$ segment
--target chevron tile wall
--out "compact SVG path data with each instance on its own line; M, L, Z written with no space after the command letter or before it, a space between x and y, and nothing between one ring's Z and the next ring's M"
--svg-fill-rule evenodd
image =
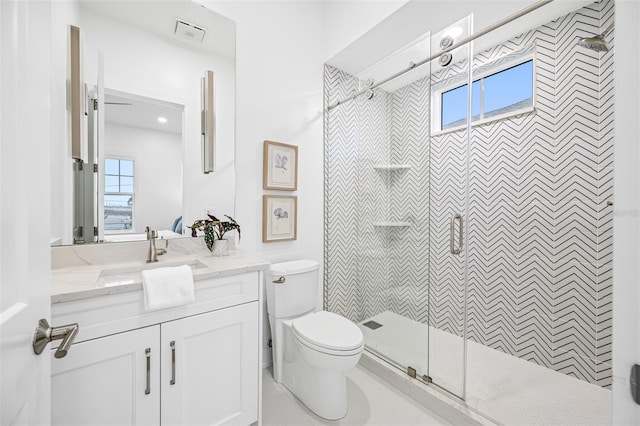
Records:
M360 318L361 302L364 298L361 292L361 281L359 275L359 253L357 249L359 201L358 177L360 150L360 131L361 125L356 114L356 104L351 102L334 109L324 117L325 133L325 178L324 197L325 201L324 228L325 236L324 277L324 305L334 312L354 320ZM325 105L346 97L358 90L359 83L356 79L343 72L331 67L325 67Z
M388 187L385 176L374 171L373 164L389 163L388 154L389 126L386 117L387 94L381 91L371 100L360 98L330 111L325 117L325 146L325 270L324 303L331 310L355 321L372 316L385 310L387 277L389 272L388 242L381 230L374 227L373 223L385 220L389 206ZM330 104L361 89L357 79L333 67L325 66L325 105Z
M452 213L463 212L468 230L466 246L468 257L467 336L472 340L603 387L611 386L612 208L606 205L613 195L613 51L595 52L575 45L576 37L600 34L613 20L613 0L606 0L592 4L474 56L474 70L527 49L536 49L536 111L472 127L468 148L466 130L430 136L430 99L432 87L460 77L467 65L463 62L393 92L378 91L371 102L363 98L331 110L325 117L325 308L360 321L386 309L457 335L464 331L464 257L449 254L449 221ZM358 79L328 65L325 69L325 101L327 105L350 94L360 87ZM411 222L410 228L374 228L373 221L396 220ZM376 163L410 164L410 169L392 172L375 170L370 166ZM468 211L464 211L466 184L469 188ZM613 45L615 32L610 32L606 41ZM466 173L467 155L469 163L468 181Z
M430 153L429 138L429 120L423 119L430 116L430 83L427 77L390 94L387 115L391 119L390 160L391 164L405 164L412 167L403 171L386 172L388 180L390 207L388 217L392 220L411 222L411 228L389 228L389 269L387 302L386 309L421 322L427 322L429 310L428 302L429 280L429 176Z

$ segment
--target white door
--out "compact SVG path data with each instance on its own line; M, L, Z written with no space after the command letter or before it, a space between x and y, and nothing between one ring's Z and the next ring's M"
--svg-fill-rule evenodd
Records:
M614 194L613 315L613 425L640 425L640 404L635 403L630 392L630 374L632 366L640 363L640 176L638 169L640 158L639 136L640 132L640 84L638 77L640 70L640 3L636 1L615 1L616 46L615 51L615 123Z
M51 425L160 425L160 326L157 325L75 344L64 358L52 360L52 377L51 381L52 399Z
M161 341L162 363L161 369L162 391L162 405L161 424L166 425L215 425L219 424L248 425L258 420L258 381L259 377L258 352L260 348L258 340L258 301L161 324Z
M48 424L50 420L50 366L48 350L40 356L34 354L31 341L37 321L41 318L50 319L50 294L49 281L50 259L50 160L50 49L51 3L34 0L1 0L0 6L0 209L0 407L0 424Z

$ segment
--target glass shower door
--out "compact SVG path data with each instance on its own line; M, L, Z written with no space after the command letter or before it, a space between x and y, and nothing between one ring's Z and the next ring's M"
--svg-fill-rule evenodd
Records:
M465 396L466 321L467 288L466 263L466 236L467 204L468 118L470 111L470 101L469 78L471 45L467 43L433 61L431 77L430 152L429 227L429 320L428 353L429 377L433 383L461 398ZM471 17L466 17L432 36L432 48L434 52L442 51L471 33Z
M428 200L429 156L428 143L430 131L427 118L430 102L430 62L412 69L393 79L388 78L431 56L429 32L358 74L362 89L379 84L370 95L366 94L357 100L363 125L361 134L359 173L362 220L359 225L361 264L359 277L361 281L362 309L359 324L364 334L367 350L404 371L419 378L428 377L428 241L429 220ZM382 248L381 256L374 257L376 247Z

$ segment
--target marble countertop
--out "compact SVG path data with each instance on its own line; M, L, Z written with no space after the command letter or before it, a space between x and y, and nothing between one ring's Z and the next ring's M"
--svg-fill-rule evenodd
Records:
M154 268L176 266L187 264L192 267L195 285L201 280L269 269L270 262L238 252L232 252L227 256L216 257L211 255L206 247L202 251L203 243L195 244L189 239L185 239L186 243L176 243L172 241L167 254L158 257L159 262L146 265L146 255L141 255L149 244L113 245L109 244L101 249L98 244L88 247L70 247L52 248L57 252L52 252L51 289L51 304L85 299L126 292L141 291L142 285L139 270L143 268ZM141 259L134 261L123 261L123 257L130 259Z

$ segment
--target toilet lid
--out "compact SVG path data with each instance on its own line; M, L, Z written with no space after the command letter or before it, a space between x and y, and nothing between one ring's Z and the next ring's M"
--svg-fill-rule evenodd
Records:
M322 311L307 315L292 321L293 328L297 336L314 344L320 347L337 350L352 350L362 346L363 340L363 335L360 329L354 323L339 315L325 311Z

